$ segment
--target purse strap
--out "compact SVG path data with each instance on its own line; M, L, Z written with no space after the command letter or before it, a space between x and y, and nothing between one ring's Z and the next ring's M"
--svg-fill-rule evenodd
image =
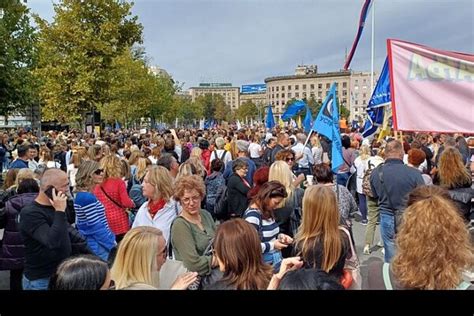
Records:
M386 290L393 290L393 288L390 277L389 271L389 267L390 267L389 263L384 262L383 265L383 279Z
M356 253L351 237L350 233L345 227L341 226L339 226L339 229L343 231L346 235L348 238L350 246L351 252L351 257L347 259L349 260L358 262L359 260Z
M120 208L125 209L127 208L124 207L109 196L106 192L102 186L100 186L100 188L107 198L113 203Z

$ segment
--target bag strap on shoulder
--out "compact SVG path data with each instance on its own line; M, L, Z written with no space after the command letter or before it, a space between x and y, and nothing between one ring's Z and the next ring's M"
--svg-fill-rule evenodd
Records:
M341 226L339 226L339 229L343 231L348 238L350 246L351 252L351 257L348 259L353 260L357 260L358 262L358 258L352 240L350 233L345 227Z
M125 207L124 207L109 196L101 185L100 184L100 188L106 197L113 203L120 208L125 209Z

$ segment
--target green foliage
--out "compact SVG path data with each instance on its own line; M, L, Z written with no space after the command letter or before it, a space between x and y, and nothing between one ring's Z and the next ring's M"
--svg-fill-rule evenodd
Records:
M36 21L40 29L39 60L38 67L35 73L42 84L40 96L45 104L42 110L43 117L46 121L55 119L61 122L68 122L78 119L83 119L86 112L94 108L105 109L113 94L109 91L114 80L113 76L118 74L114 71L114 58L120 56L135 43L141 43L142 26L137 22L137 16L131 17L130 11L132 4L126 2L111 0L65 0L53 6L56 14L52 23L48 23L37 16Z
M251 118L255 118L257 117L259 112L257 107L254 103L249 100L248 100L241 105L236 112L236 118L240 120L244 120L246 118L250 119Z
M26 108L38 102L37 91L37 85L32 74L32 69L34 68L36 60L36 51L35 47L37 40L37 35L36 31L30 24L29 9L19 1L13 0L3 0L0 7L3 8L4 16L0 20L0 115L7 115L17 112L25 112Z
M231 112L230 106L226 105L224 99L221 95L216 94L212 94L208 94L202 95L196 98L195 103L197 103L197 106L201 108L204 116L206 119L210 119L225 120L227 113Z

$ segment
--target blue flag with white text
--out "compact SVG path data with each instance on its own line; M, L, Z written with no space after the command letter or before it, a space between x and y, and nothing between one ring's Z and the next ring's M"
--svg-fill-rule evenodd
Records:
M332 141L331 162L333 172L336 172L343 163L342 148L339 124L339 116L337 100L336 85L333 83L327 96L316 119L313 123L312 129L320 134L325 136Z
M385 106L390 106L391 100L390 83L390 79L388 63L388 59L386 58L381 74L377 83L367 107L367 111L368 117L364 125L364 131L362 134L363 137L367 137L375 133L378 127L383 124L384 116L384 110Z

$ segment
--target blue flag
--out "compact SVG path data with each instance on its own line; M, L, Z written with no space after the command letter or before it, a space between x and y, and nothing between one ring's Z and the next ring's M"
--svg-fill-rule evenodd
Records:
M367 109L368 117L364 125L363 137L367 137L375 133L378 127L383 124L384 116L384 110L385 106L389 106L391 102L390 81L388 62L388 59L386 58L382 71L376 86L373 92L370 100L368 104Z
M320 134L329 138L332 142L332 158L331 156L332 171L336 172L343 163L342 148L339 124L339 116L337 100L336 87L335 83L333 83L327 96L315 121L314 121L312 129Z
M306 114L304 119L303 122L304 129L305 133L309 133L311 130L313 120L311 112L309 106L306 106Z
M286 120L291 118L295 116L296 114L307 106L305 102L301 100L297 100L287 107L286 111L282 114L281 118L282 120Z
M274 118L272 111L272 107L270 103L268 106L267 116L265 121L266 127L266 128L271 129L276 126Z

